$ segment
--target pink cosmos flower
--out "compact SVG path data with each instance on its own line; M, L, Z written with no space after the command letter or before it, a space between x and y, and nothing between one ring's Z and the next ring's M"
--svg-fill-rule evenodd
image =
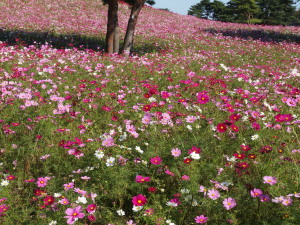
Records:
M49 179L48 179L45 177L40 177L39 179L38 177L37 186L40 187L45 187L46 186Z
M82 218L86 215L80 211L82 211L82 207L80 206L78 206L74 208L69 208L64 212L68 215L67 216L63 216L68 219L67 222L67 224L73 224L79 219L77 218Z
M114 145L114 139L112 138L108 138L102 141L102 146L109 147Z
M74 183L73 182L69 182L71 183L65 184L63 185L65 190L70 190L70 189L74 188Z
M147 199L144 195L140 194L136 196L135 195L132 199L132 202L134 206L143 206L147 203Z
M68 205L69 204L69 200L66 198L64 198L60 200L59 203L63 205Z
M250 191L251 196L254 197L259 197L264 193L259 189L254 188L254 189Z
M175 157L179 157L181 154L181 150L177 148L175 148L171 150L172 155Z
M195 222L199 224L203 224L207 222L208 221L208 217L203 216L205 215L199 215L201 216L197 216L195 219Z
M236 206L236 203L235 199L228 197L230 198L224 199L223 204L226 209L229 210Z
M186 181L190 180L190 176L186 175L184 175L180 178L185 181Z
M207 194L209 198L215 200L219 198L220 196L220 194L217 190L213 189L209 189Z
M277 183L277 181L276 177L268 176L264 176L263 179L264 181L262 182L268 184L273 185Z
M283 198L282 202L281 200L282 205L287 206L292 205L293 200L290 198L285 198L287 197Z
M5 204L1 204L3 205L0 205L0 213L5 212L11 207Z
M162 159L158 156L155 156L157 157L154 157L150 159L150 163L154 165L159 165L162 163Z

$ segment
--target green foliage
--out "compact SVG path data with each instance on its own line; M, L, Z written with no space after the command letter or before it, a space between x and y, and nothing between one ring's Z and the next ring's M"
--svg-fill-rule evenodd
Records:
M188 15L192 15L200 18L211 19L219 21L255 24L278 25L297 25L300 23L299 14L299 10L297 11L294 5L297 1L289 0L230 0L226 6L221 2L217 0L212 2L209 0L203 0L196 4L191 6L188 12Z

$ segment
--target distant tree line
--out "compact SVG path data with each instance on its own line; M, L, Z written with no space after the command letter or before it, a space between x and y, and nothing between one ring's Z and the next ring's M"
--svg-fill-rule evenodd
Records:
M300 9L296 8L295 4L300 1L300 0L231 0L226 4L218 0L211 1L209 0L201 0L198 4L192 5L188 11L188 15L192 15L201 18L214 20L218 21L229 22L244 23L253 24L276 25L287 25L300 26Z

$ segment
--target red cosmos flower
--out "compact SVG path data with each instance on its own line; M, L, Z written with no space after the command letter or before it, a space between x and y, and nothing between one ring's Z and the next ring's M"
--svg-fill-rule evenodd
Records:
M45 205L52 205L53 204L55 199L54 198L52 195L49 195L45 197L43 201Z
M197 95L197 99L200 104L206 104L210 99L208 95L204 93L198 93Z
M149 187L148 190L148 191L152 193L156 193L157 189L158 188L153 187Z
M243 154L237 153L232 154L236 157L234 158L240 159L244 159L245 158L245 154L241 153Z
M43 191L39 189L35 189L34 191L34 195L39 196L46 194L46 191Z
M191 163L193 160L192 158L186 158L186 160L185 158L183 162L187 164Z
M237 168L242 169L247 169L249 166L250 165L246 162L239 162L241 163L237 163L236 166Z
M152 105L147 105L143 106L143 111L146 112L150 111L152 107L150 106Z
M240 145L242 151L247 151L251 150L251 147L247 145Z
M153 95L149 93L145 93L147 94L144 94L145 99L146 98L149 98Z
M5 178L8 180L14 180L16 177L12 175L10 175Z
M230 127L234 132L238 132L239 131L239 127L235 126L237 125L231 124Z
M241 115L237 114L231 114L229 117L229 119L233 122L238 121L241 117Z
M140 175L137 175L135 181L138 183L143 183L148 182L152 179L149 177L144 177Z
M251 159L255 159L256 157L256 155L252 154L248 155L248 158Z
M132 199L132 202L134 206L143 206L147 203L147 199L144 195L140 194L136 196L135 195Z
M217 131L220 132L226 132L227 128L228 127L224 124L226 123L219 123L217 126Z
M162 163L162 159L158 156L155 156L157 157L154 157L150 159L150 163L154 165L159 165Z

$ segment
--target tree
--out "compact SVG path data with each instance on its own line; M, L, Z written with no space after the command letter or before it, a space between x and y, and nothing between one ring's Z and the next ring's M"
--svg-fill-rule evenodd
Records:
M227 5L228 13L232 15L231 22L246 23L259 23L260 21L257 17L260 12L260 9L256 1L257 0L230 0Z
M210 0L202 0L201 2L191 6L189 10L188 11L188 15L196 16L197 17L207 19L211 18L211 15L213 11L212 6L212 2L211 4Z
M211 16L213 20L222 21L224 20L224 15L226 7L224 3L220 1L216 0L213 1L215 2L212 2L212 16Z
M293 6L296 2L297 1L289 0L258 0L258 4L261 10L261 12L259 15L260 20L261 18L262 24L273 25L288 25L292 23L295 20L296 8L297 7Z
M119 0L103 0L104 4L108 4L108 20L107 24L106 45L106 49L107 53L119 53L119 37L118 14L118 4ZM137 22L138 16L145 3L151 5L155 4L155 0L125 0L131 7L131 12L127 28L123 46L120 53L130 52L133 45L134 35L135 29Z

